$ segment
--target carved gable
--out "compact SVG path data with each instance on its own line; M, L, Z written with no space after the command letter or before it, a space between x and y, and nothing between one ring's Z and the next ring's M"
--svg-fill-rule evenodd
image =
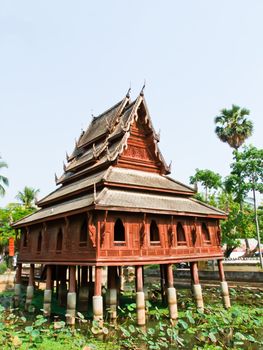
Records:
M131 126L130 131L130 135L127 142L127 146L122 153L118 159L117 166L122 167L127 167L135 169L156 172L162 172L161 165L159 160L155 153L156 146L154 141L154 137L153 133L151 129L147 124L145 116L138 110L139 117L134 120Z

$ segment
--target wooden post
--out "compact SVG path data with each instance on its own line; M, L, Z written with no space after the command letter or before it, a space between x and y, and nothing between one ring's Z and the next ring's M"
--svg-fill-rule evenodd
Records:
M95 269L95 283L94 287L93 306L93 319L95 320L102 321L103 319L103 301L101 293L102 289L102 269L100 266L96 266Z
M143 271L142 266L136 266L136 299L137 319L137 324L140 326L144 326L146 321L145 314L145 298L143 288Z
M113 320L117 318L117 292L117 280L118 276L117 271L117 267L115 266L109 266L108 269L108 274L107 278L108 282L107 299L107 307L110 311L109 310L110 315L109 316L111 320Z
M67 302L67 281L66 283L67 277L67 266L59 266L58 272L59 274L58 279L60 280L58 288L58 301L61 306L66 306Z
M160 265L160 278L161 294L162 302L164 305L165 301L165 281L164 272L163 265Z
M44 313L46 316L50 316L51 312L51 308L52 292L52 269L51 265L47 265L46 278L46 288L44 292L44 302L43 307Z
M21 295L21 282L22 268L22 264L20 263L18 263L16 269L15 283L14 290L14 307L18 307L20 303Z
M67 295L67 323L71 325L73 325L75 324L76 304L76 266L69 266L69 291Z
M92 307L93 302L92 299L94 295L94 291L93 274L93 268L92 266L88 266L88 289L89 293L88 302L88 309L90 306L93 311L93 305Z
M192 281L193 285L192 286L193 290L193 294L196 302L197 308L198 310L202 311L204 310L204 306L202 294L202 290L201 286L199 282L198 267L197 262L191 262L190 265Z
M81 280L79 290L79 297L78 310L82 312L87 311L88 307L89 292L88 285L88 267L86 266L82 266L81 269Z
M30 264L29 279L27 288L26 297L26 302L25 307L28 312L30 306L31 305L34 293L34 264Z
M218 265L219 276L220 278L221 292L223 300L223 304L225 308L230 308L231 306L230 298L229 293L228 284L226 280L225 281L225 277L223 265L223 260L219 260L217 261Z
M172 264L168 264L167 267L167 284L168 282L167 294L168 304L170 319L174 320L178 318L177 301L176 290L174 287L173 269L173 265Z

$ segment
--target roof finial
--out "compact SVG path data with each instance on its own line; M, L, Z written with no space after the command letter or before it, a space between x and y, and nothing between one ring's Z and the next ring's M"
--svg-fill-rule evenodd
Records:
M131 87L131 83L130 81L130 85L128 90L126 94L126 97L129 98L130 97Z
M140 96L144 96L144 91L146 84L146 80L144 80L144 83L142 88L140 92Z
M66 171L66 166L64 162L63 163L63 169L65 173Z
M96 183L94 183L94 190L93 195L94 203L96 203L96 196L97 198L96 193Z
M70 157L69 156L66 150L66 159L68 163Z
M55 182L57 186L58 180L58 178L55 172Z

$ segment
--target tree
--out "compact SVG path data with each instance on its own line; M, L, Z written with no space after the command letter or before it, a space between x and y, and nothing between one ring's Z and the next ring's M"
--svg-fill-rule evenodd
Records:
M37 209L35 208L26 208L20 204L16 203L10 203L4 208L0 208L0 246L3 253L5 251L7 246L8 246L8 242L9 238L15 238L16 234L15 235L15 230L11 227L12 223L32 213Z
M236 105L232 105L232 109L222 109L221 114L215 118L216 127L215 132L221 141L228 143L230 147L236 150L243 144L248 137L252 135L253 129L253 125L252 121L251 121L246 118L250 113L249 109L241 108Z
M30 187L25 186L23 190L24 191L19 191L16 197L22 204L25 208L35 208L35 203L38 192L39 194L39 189L35 189Z
M258 242L258 246L259 252L261 247L260 242L260 237L258 217L256 201L256 191L263 194L263 149L258 149L251 145L244 147L242 152L234 151L234 157L235 161L231 165L232 170L229 179L229 187L233 189L236 187L239 188L239 199L243 200L250 190L253 194L254 210L254 214L257 236ZM260 258L261 266L263 269L263 261L260 253Z
M6 188L9 184L8 178L0 174L0 196L4 196L5 194L5 186ZM0 169L5 168L6 168L8 167L7 163L6 163L3 161L1 161L1 156L0 158Z
M205 189L205 201L208 201L209 190L215 189L216 190L221 187L222 183L222 179L220 175L219 174L207 169L202 170L200 169L196 169L196 171L195 175L190 177L190 184L194 184L201 183L201 184Z

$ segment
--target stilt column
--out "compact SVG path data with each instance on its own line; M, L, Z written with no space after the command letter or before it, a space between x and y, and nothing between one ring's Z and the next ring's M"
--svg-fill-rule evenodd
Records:
M78 309L83 312L83 311L87 311L88 307L89 292L88 285L88 267L86 266L82 266L81 269L81 281L79 291L79 302Z
M66 283L67 277L67 266L59 266L58 271L58 277L59 281L58 290L58 299L59 305L64 306L66 306L67 302L67 281Z
M221 289L222 296L223 300L223 304L225 308L230 308L231 306L229 293L228 284L226 280L225 279L224 269L223 266L223 262L222 260L218 260L218 267L220 279Z
M34 264L30 264L29 279L29 280L26 293L26 302L25 307L28 312L30 306L31 305L34 293Z
M167 275L168 283L167 294L168 304L170 319L174 320L178 318L177 299L176 293L176 289L174 287L173 269L173 265L172 264L168 264L167 267Z
M71 325L73 325L75 324L76 304L76 266L70 266L69 269L69 291L67 295L67 323Z
M103 319L103 299L101 293L102 272L102 268L97 266L95 268L95 283L94 287L93 306L93 319L98 321L102 321Z
M51 265L47 265L46 280L46 288L44 292L44 302L43 307L44 313L46 316L50 316L51 312L51 308L52 292L52 269Z
M113 266L109 266L108 269L108 282L107 301L107 305L110 310L110 319L114 320L117 316L117 267Z
M204 310L204 306L202 294L202 290L201 286L199 282L198 270L198 266L197 262L191 262L190 265L191 270L192 282L193 294L196 302L197 308L198 310L202 311Z
M14 306L17 307L19 306L21 297L21 282L22 268L22 264L17 264L16 271L15 283L14 290Z
M136 299L137 319L137 324L140 326L144 326L145 324L145 297L143 289L143 271L142 266L136 266Z

